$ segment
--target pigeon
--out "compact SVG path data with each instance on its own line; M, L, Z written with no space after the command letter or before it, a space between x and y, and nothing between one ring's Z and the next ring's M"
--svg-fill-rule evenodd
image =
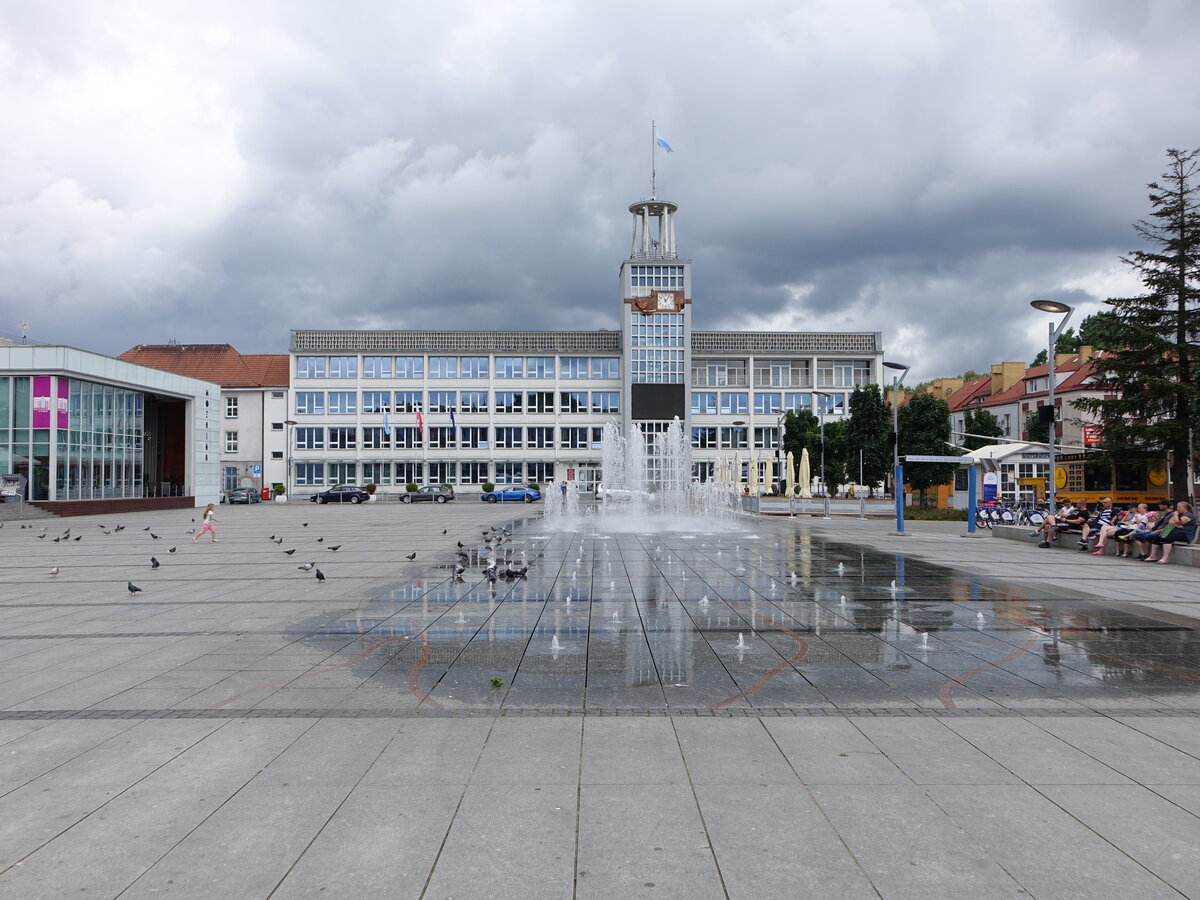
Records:
M53 542L57 543L61 541L62 539L61 537L57 537L53 539Z
M56 565L50 569L48 574L51 576L57 576L60 572L60 567Z
M147 532L148 532L151 530L150 526L148 526L143 529L143 530Z
M160 539L160 536L151 532L150 534L151 538L156 540Z
M97 527L103 530L106 526L102 524L97 524Z
M112 534L111 533L111 531L106 529L102 533L106 535Z
M81 541L83 536L81 535L74 538L74 541L78 542Z
M324 538L323 537L319 537L321 538L316 539L316 542L319 543L323 543Z
M325 575L321 571L320 569L315 569L315 576L317 581L323 583L326 579Z
M177 548L176 547L173 547L169 548L168 553L174 554L175 553Z
M119 525L114 528L114 532L120 532L124 530L126 526L122 525Z
M156 569L160 567L160 563L153 555L150 559L152 569Z
M282 551L287 555L293 555L296 551L295 547L286 551Z
M129 581L127 584L127 588L130 594L132 595L142 591L142 589Z
M327 548L326 549L332 552L338 551L342 545L333 545Z
M189 529L186 533L186 534L191 535L195 533L195 529Z
M413 553L407 556L406 559L410 560L410 561L415 559L417 555L415 551Z
M298 566L298 569L305 572L310 571L314 568L316 562L312 562Z
M457 546L460 550L464 548L465 545L460 541L457 541Z
M443 529L442 534L445 535L448 533L448 529Z
M303 524L302 522L302 527L303 527L307 528L309 524L308 522L304 522Z
M278 545L281 545L283 542L283 537L281 536L274 542Z
M272 534L268 539L271 541L274 541L275 539L275 535Z
M43 533L38 535L38 539L43 539L48 536L47 535Z

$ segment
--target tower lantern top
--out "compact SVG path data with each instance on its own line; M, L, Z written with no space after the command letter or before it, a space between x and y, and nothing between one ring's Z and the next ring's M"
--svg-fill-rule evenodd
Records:
M675 217L678 207L674 202L656 199L637 201L629 206L633 225L630 259L674 259L678 257L675 232Z

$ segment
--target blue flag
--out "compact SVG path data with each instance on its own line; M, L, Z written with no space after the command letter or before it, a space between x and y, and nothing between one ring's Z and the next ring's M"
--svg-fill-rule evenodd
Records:
M386 409L384 413L383 424L383 429L386 435L390 437L392 432L388 412Z
M655 142L657 146L662 148L667 152L673 152L673 149L669 143L659 134L655 131Z
M456 434L455 408L451 406L450 413L450 425L452 436Z

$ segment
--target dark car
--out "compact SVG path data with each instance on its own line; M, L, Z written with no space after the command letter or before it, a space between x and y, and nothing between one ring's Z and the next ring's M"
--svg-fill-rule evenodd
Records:
M541 493L536 489L520 486L513 486L509 487L500 487L481 494L481 501L492 503L504 501L518 501L530 503L541 499Z
M442 503L455 499L455 493L453 489L447 486L439 485L427 485L421 487L417 490L404 493L401 497L402 502L407 503L430 501Z
M369 500L371 494L361 486L347 485L338 485L323 492L312 495L310 500L319 504L335 502L349 502L355 504L363 503Z
M224 502L231 504L248 504L261 502L261 495L258 490L251 488L237 488L227 491L224 495Z

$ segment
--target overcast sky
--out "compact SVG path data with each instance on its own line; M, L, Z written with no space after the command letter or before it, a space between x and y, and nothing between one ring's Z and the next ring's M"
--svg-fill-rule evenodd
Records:
M1118 256L1139 245L1130 225L1149 213L1145 186L1165 169L1165 149L1199 147L1200 5L1191 0L926 0L503 2L71 2L0 0L0 333L73 345L113 355L137 343L229 342L244 352L286 352L292 328L547 329L616 327L618 265L629 254L629 203L649 195L651 119L676 152L658 154L658 196L677 202L680 253L693 260L695 325L702 329L881 331L888 357L914 366L910 382L1032 357L1045 345L1047 317L1027 306L1034 297L1075 303L1076 324L1106 298L1138 291Z

